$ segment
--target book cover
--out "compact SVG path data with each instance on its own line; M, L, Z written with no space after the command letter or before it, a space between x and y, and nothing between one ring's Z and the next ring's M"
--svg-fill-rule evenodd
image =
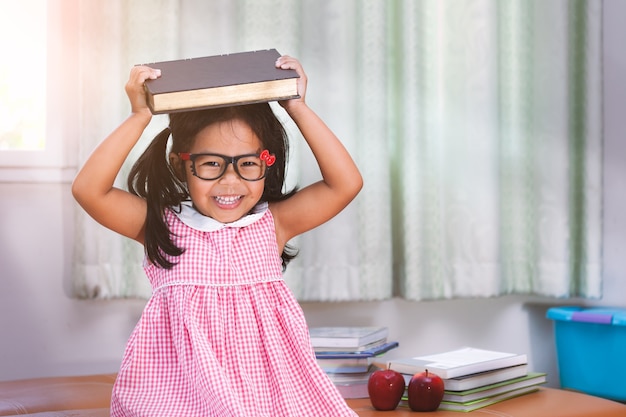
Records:
M148 80L144 83L148 104L153 114L187 111L213 107L236 105L287 99L298 97L297 84L298 75L295 70L284 70L275 67L275 62L280 55L276 49L262 50L195 58L150 63L145 65L161 70L161 77L153 80Z
M443 401L459 402L464 403L485 398L531 386L543 384L546 382L546 374L542 373L532 372L525 376L488 385L469 390L461 391L450 391L446 389L444 393Z
M480 349L469 347L465 347L457 350L430 355L407 358L401 358L390 360L388 364L389 369L395 370L401 373L411 375L423 371L427 369L431 372L436 374L443 379L448 379L471 374L523 364L527 364L527 358L525 354L520 354L500 352Z
M359 358L370 358L379 356L399 346L398 341L393 341L389 342L384 342L371 348L360 351L321 351L315 350L315 356L319 359L336 359Z
M388 327L358 326L355 327L314 327L309 329L310 335L311 343L314 348L331 348L340 347L345 348L349 347L354 349L379 341L386 340L388 333Z
M470 390L475 388L492 384L524 376L528 373L528 364L523 364L510 367L502 368L489 371L481 372L448 379L443 379L445 388L448 391L459 391ZM406 382L408 384L413 374L403 374Z

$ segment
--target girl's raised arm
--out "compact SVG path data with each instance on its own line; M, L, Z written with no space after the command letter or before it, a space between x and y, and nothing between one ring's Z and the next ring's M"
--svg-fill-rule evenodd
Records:
M144 227L146 216L146 202L141 198L121 189L114 187L114 181L128 155L149 123L152 116L146 102L143 87L144 80L158 78L160 71L143 66L132 67L130 76L125 88L131 103L131 115L101 143L93 152L78 173L72 184L72 194L85 211L97 221L109 229L143 243Z
M299 62L293 58L284 55L277 62L277 66L284 69L295 69L300 76L299 83L300 98L286 101L280 103L294 121L303 135L318 163L323 179L300 190L290 198L272 205L272 211L275 217L278 242L280 248L295 236L321 225L342 211L356 196L362 187L363 181L359 170L348 152L339 140L320 118L305 103L307 78Z

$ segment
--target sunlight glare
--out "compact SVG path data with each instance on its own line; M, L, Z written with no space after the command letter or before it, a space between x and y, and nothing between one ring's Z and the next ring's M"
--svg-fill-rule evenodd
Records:
M0 150L41 150L45 148L46 104L46 19L47 13L46 0L0 0L0 48L3 58L0 62Z

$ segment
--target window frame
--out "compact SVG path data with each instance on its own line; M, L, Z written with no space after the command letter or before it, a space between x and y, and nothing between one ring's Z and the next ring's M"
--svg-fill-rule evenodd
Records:
M77 164L79 100L78 65L79 35L79 0L47 0L47 37L46 44L47 56L46 79L46 137L44 150L0 150L0 183L32 182L55 183L69 183L73 179Z

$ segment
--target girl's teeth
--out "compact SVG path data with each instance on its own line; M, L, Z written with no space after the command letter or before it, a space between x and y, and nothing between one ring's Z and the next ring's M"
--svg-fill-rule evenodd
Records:
M216 196L215 198L218 203L221 204L233 204L241 198L238 196L230 196L226 197L220 196Z

